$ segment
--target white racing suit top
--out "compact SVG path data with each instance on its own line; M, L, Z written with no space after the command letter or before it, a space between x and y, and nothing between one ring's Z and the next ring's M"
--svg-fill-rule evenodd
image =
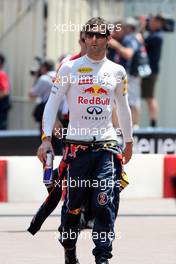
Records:
M44 136L51 136L56 117L57 111L60 103L65 95L66 97L70 113L69 118L69 124L67 132L66 139L85 141L100 141L117 140L116 130L114 128L112 122L112 109L114 100L116 101L119 124L122 131L123 137L125 142L132 142L132 127L131 114L127 97L127 76L125 70L122 66L115 63L109 60L105 57L99 61L92 60L86 55L76 60L70 61L63 64L59 70L44 111L43 120L43 130Z

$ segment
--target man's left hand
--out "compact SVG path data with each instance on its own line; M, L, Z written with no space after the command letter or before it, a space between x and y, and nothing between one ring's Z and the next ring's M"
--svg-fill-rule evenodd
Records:
M123 164L127 164L130 160L132 156L133 150L133 142L126 142L126 144L123 155Z

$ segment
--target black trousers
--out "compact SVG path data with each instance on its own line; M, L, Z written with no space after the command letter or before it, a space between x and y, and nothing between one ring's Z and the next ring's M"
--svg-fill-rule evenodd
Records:
M8 110L2 110L4 111L0 111L0 130L6 130L7 129L8 121L7 123L8 119Z
M92 209L95 219L92 236L95 246L93 253L95 258L104 257L108 259L112 257L111 250L112 252L112 242L115 236L114 231L114 223L117 215L119 204L119 181L122 169L121 162L115 154L103 149L94 150L93 148L88 151L83 152L70 162L68 166L67 179L65 183L67 187L67 192L63 207L62 206L61 225L59 228L60 234L60 241L64 248L73 248L76 244L79 232L80 212L80 208L88 196L91 201ZM91 198L88 194L91 187Z

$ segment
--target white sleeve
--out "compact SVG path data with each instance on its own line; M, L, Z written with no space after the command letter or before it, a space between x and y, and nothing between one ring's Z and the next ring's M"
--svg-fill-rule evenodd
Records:
M118 74L117 81L117 87L115 93L115 99L117 107L117 114L119 122L120 127L122 131L123 137L125 142L129 142L133 141L132 132L132 121L131 112L128 101L127 90L127 75L125 70L122 66L121 69Z
M62 110L62 113L63 115L68 114L69 110L66 98L65 96Z
M59 107L60 104L70 85L70 79L69 81L70 73L70 66L65 64L63 64L59 70L57 74L56 78L53 85L51 89L51 92L44 111L42 123L42 129L45 137L46 136L51 136L52 134L53 127L56 119L56 115L58 111Z

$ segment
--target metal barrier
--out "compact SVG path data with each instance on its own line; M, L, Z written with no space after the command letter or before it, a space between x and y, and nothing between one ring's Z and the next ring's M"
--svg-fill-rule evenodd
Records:
M138 129L134 131L134 153L141 153L150 154L154 153L165 154L176 154L176 129L154 128L145 128L143 129ZM0 131L0 156L25 155L31 156L36 155L36 151L40 143L40 133L36 130L18 130L14 131ZM58 155L62 155L62 141L55 139L54 144L55 153Z

